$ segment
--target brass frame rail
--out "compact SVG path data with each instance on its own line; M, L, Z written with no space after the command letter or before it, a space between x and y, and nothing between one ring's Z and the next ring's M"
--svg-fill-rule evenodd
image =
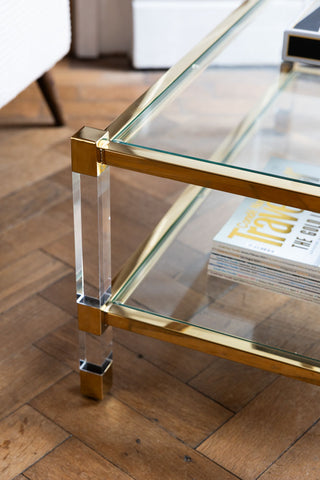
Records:
M284 69L278 84L272 89L260 104L226 140L209 161L173 154L121 143L121 134L126 133L126 139L140 128L147 119L156 114L180 89L184 88L203 70L238 31L243 22L267 0L245 0L240 7L236 10L175 66L170 69L162 78L121 115L105 130L84 127L72 137L72 172L98 177L108 165L180 181L190 184L160 222L151 235L130 259L114 280L112 293L107 303L100 308L82 298L78 301L79 329L95 335L101 335L108 326L114 326L243 363L320 385L320 362L274 348L270 348L251 341L206 329L123 305L125 301L137 287L184 225L208 194L207 188L284 204L320 213L320 190L317 186L309 185L296 181L237 168L229 164L230 158L243 144L243 137L247 138L254 130L256 118L271 104L280 88L290 81L299 69L292 65ZM83 394L102 399L106 387L110 388L111 382L112 362L110 358L101 367L82 363L80 370Z

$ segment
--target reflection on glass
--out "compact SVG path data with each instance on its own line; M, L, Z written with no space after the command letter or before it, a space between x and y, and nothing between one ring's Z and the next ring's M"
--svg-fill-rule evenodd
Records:
M208 274L208 262L213 238L243 200L242 197L220 192L211 191L197 211L183 228L152 269L125 302L126 305L192 325L257 342L261 348L273 347L311 358L320 359L320 348L316 340L320 329L318 319L320 309L319 305L268 290L231 281Z
M74 226L74 234L75 256L75 265L76 285L76 289L77 297L82 297L84 294L83 266L82 249L82 231L81 208L81 185L80 174L74 172L72 173L73 193L73 204Z
M234 167L282 176L299 181L307 181L296 176L288 170L285 174L268 170L268 163L271 157L278 157L292 161L300 161L303 156L308 159L308 165L316 164L317 140L316 136L318 113L320 105L320 84L317 72L306 74L299 72L280 73L283 32L293 18L297 18L308 2L301 0L291 5L289 18L287 9L280 7L276 0L264 1L223 38L224 48L219 50L216 57L217 45L213 45L206 54L206 58L189 67L183 75L183 79L179 78L133 122L113 140L121 143L194 158L204 162L226 163ZM210 54L215 59L207 66ZM233 41L227 42L229 35ZM268 23L269 18L274 20Z
M98 177L83 175L77 173L73 173L74 224L75 232L76 275L77 293L78 297L87 297L97 301L97 306L105 304L110 293L111 275L110 246L110 189L109 168L105 168Z

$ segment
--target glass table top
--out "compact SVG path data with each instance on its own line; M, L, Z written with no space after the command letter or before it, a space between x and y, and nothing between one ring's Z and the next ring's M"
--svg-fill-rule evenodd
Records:
M281 8L276 0L259 0L252 3L251 8L236 22L216 35L215 39L197 59L189 64L170 80L170 70L158 83L159 95L152 93L152 101L136 113L112 138L112 142L145 150L146 157L149 151L176 155L177 163L183 158L195 159L204 164L224 164L235 170L251 171L308 184L318 185L318 175L302 175L300 166L301 160L312 168L318 164L317 125L320 102L320 79L317 68L298 68L285 72L280 72L283 32L310 2L303 0L292 3L289 15L287 8ZM276 162L277 157L282 160L281 164ZM166 84L162 91L161 84Z
M318 130L320 119L320 70L314 67L296 66L292 69L280 69L283 32L310 1L293 2L290 12L293 18L289 18L285 9L281 11L276 0L254 1L250 10L212 44L208 46L207 50L171 80L166 76L158 83L159 95L152 93L152 101L138 109L111 138L112 142L145 151L174 155L178 164L180 159L191 158L206 165L223 164L233 169L235 178L241 170L256 172L272 178L288 179L305 186L318 186L320 182L320 149ZM276 349L290 356L320 361L320 347L316 339L319 332L319 294L311 292L312 303L305 300L302 293L291 297L273 290L221 278L217 275L208 275L208 264L213 238L245 198L239 195L197 187L197 194L189 201L167 230L153 243L143 261L111 300L116 304L163 317L186 326L190 325L252 342L257 349ZM270 18L276 19L272 36L268 27ZM171 239L165 251L160 250L170 235ZM166 85L161 91L161 82Z

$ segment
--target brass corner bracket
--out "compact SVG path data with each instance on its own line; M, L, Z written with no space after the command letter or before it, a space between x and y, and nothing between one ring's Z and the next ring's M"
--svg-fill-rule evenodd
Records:
M96 143L106 132L103 130L85 126L79 130L76 134L71 137L71 147L72 167L72 171L78 173L95 177L99 175L98 166L97 166L100 161L100 150L97 148Z
M79 330L99 336L103 334L107 327L106 322L106 314L98 308L80 303L78 303L78 322Z

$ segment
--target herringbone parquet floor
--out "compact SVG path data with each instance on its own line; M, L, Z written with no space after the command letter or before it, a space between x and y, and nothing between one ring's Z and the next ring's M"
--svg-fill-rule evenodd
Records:
M153 480L233 480L283 480L320 479L320 388L265 372L121 331L115 331L114 354L114 384L111 392L101 403L80 396L77 368L78 348L74 286L73 237L69 137L83 125L103 128L153 82L158 73L131 72L121 60L111 65L105 60L89 63L65 60L53 69L68 122L65 128L50 127L51 120L35 84L0 111L1 201L0 265L1 301L0 339L0 480L20 479L39 480L120 479ZM113 267L115 271L130 252L144 237L149 225L143 222L134 225L126 211L126 187L130 182L131 198L138 204L148 204L159 218L181 186L159 180L141 180L131 173L113 177L116 201L113 206L115 259ZM295 310L293 300L289 300L286 307L289 322ZM308 318L317 313L310 304L303 314Z

